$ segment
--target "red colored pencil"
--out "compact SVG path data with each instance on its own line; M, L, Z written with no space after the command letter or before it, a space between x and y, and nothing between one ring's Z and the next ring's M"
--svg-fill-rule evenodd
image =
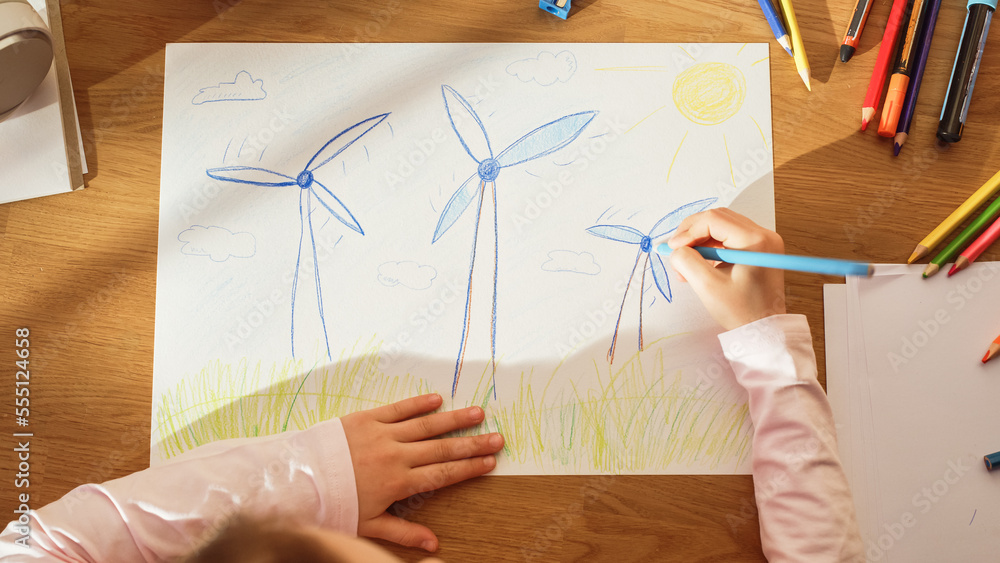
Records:
M862 132L866 129L868 124L872 119L880 102L883 89L888 72L889 66L894 55L895 47L900 35L900 30L906 7L914 0L894 0L870 82L866 95L862 112Z
M989 347L988 350L982 359L982 363L985 363L1000 352L1000 336L998 336Z
M950 276L957 272L966 268L980 256L987 248L1000 238L1000 218L992 223L990 227L986 230L960 254L948 274Z

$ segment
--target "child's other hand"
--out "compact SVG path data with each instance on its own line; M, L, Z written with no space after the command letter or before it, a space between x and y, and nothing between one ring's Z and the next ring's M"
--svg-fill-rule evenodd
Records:
M670 256L671 265L684 280L688 281L714 319L727 330L773 315L785 313L783 270L709 262L689 246L705 246L773 253L784 253L784 245L780 236L773 231L763 228L744 216L725 208L716 208L689 216L679 226L668 244L674 251Z
M467 437L432 439L439 435L480 424L485 416L481 408L473 407L421 416L440 407L444 399L438 394L427 394L370 410L353 413L341 418L351 454L357 486L359 506L358 535L383 539L403 545L435 551L439 545L435 534L427 527L401 519L386 512L392 503L418 493L430 491L488 473L497 465L494 455L503 447L503 437L497 433Z

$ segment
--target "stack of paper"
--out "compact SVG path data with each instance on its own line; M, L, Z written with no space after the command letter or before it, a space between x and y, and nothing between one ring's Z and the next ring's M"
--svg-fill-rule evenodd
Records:
M32 96L9 118L0 124L0 154L6 156L0 164L0 204L14 201L72 191L83 187L82 174L87 172L79 126L65 55L57 2L50 2L52 8L47 10L46 0L28 0L49 26L52 32L55 60L46 77Z
M982 456L1000 450L1000 433L995 419L1000 390L1000 363L982 364L980 360L1000 328L1000 263L979 263L951 278L944 275L922 279L923 266L882 265L872 279L849 278L848 284L825 287L827 386L835 417L840 451L854 495L868 561L968 561L995 550L1000 533L1000 472L987 472Z

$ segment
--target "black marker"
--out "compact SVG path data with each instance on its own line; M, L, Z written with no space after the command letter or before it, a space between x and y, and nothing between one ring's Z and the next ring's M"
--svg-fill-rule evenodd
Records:
M998 0L970 0L968 4L968 12L959 48L956 57L948 89L942 110L937 135L943 142L954 143L961 139L976 78L982 58L992 16L997 6Z

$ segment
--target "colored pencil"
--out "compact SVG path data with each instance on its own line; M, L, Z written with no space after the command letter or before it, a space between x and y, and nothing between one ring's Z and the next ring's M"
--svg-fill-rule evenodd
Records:
M950 261L993 220L1000 216L1000 198L997 198L939 253L933 259L928 265L923 274L924 279L930 277L937 273L942 265Z
M986 466L987 470L992 470L1000 466L1000 452L995 452L995 453L984 456L984 462Z
M860 42L860 38L874 0L858 0L846 31L844 39L840 48L840 58L842 62L846 63L852 58Z
M797 70L808 90L811 91L810 78L810 69L800 31L796 18L791 0L778 0L782 10L792 42L792 50Z
M1000 190L1000 170L964 202L918 244L906 262L911 263L924 257L938 244L945 238L978 207Z
M973 262L990 246L1000 237L1000 219L998 219L960 254L948 274L950 276L966 268Z
M770 0L757 0L760 6L776 40L786 51L790 56L794 56L791 49L791 45L788 34L776 9Z
M870 277L874 271L873 265L868 263L836 259L780 254L755 252L731 249L694 246L694 250L698 251L705 259L729 263L820 274L842 276L855 276ZM657 253L665 255L669 255L673 250L665 243L657 246Z
M982 363L985 363L995 356L1000 350L1000 336L998 336L991 344L988 349L988 350L982 359Z
M901 112L901 116L894 142L893 154L897 156L908 137L909 131L915 111L916 104L922 79L928 58L938 15L940 10L941 0L931 0L928 10L926 25L922 31L917 54L917 61L910 82L907 95Z
M916 45L920 35L920 31L926 22L926 16L929 0L915 0L907 26L901 36L895 67L891 76L884 106L882 112L878 130L878 135L886 137L894 137L896 133L901 111L907 92L915 61Z
M873 71L862 110L862 131L866 130L868 124L874 116L880 101L883 88L888 70L899 35L901 23L904 16L905 7L914 0L894 0Z

